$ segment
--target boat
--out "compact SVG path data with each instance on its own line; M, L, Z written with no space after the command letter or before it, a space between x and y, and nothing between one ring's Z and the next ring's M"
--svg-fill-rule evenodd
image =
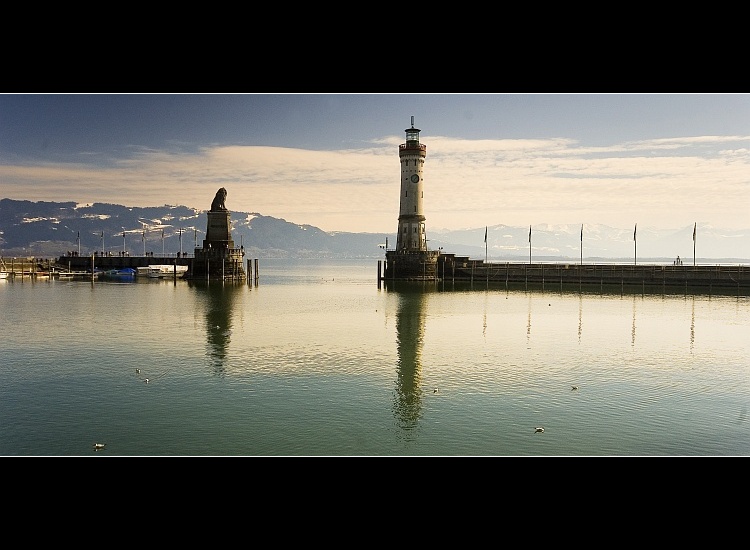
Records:
M115 269L103 271L98 274L99 280L120 281L135 281L137 271L132 268L123 268L121 269Z
M158 266L152 266L142 266L137 268L137 277L160 278L161 276L161 271Z
M188 270L188 265L154 264L144 267L138 267L138 276L146 276L152 278L168 278L176 276L180 279Z

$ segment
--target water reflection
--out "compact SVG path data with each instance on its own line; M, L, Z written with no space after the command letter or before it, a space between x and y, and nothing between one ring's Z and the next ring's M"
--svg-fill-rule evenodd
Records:
M529 345L531 332L531 324L532 302L532 294L528 292L528 312L527 316L526 335L526 340L527 346Z
M636 306L637 296L634 294L633 299L632 315L631 338L631 347L635 347L636 327Z
M203 302L205 310L207 345L207 355L210 359L215 373L223 375L225 371L225 364L228 354L228 348L231 341L233 313L235 298L243 287L242 283L232 282L188 281L188 285L196 291L200 297L198 302Z
M422 359L425 331L425 307L428 294L436 289L430 284L400 282L397 290L391 281L388 290L397 293L398 301L396 322L398 365L393 410L396 421L403 430L410 431L416 428L422 415L422 385L421 381Z
M695 333L695 296L692 296L691 311L690 337L690 349L691 355L694 349Z

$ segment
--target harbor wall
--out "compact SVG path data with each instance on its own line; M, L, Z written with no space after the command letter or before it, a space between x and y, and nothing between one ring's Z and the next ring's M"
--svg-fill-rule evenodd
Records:
M638 287L652 291L682 289L701 292L714 289L736 290L745 293L750 293L750 265L682 265L574 263L554 263L488 262L455 256L451 254L441 254L437 262L437 280L444 282L503 285L530 288L541 288L557 286L564 289L587 288ZM381 280L389 280L388 273ZM399 280L392 276L390 280Z

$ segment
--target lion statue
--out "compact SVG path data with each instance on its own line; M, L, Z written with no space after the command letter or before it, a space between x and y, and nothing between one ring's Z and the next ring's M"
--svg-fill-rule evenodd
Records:
M211 211L226 211L225 201L227 196L227 192L225 188L221 187L216 193L211 205Z

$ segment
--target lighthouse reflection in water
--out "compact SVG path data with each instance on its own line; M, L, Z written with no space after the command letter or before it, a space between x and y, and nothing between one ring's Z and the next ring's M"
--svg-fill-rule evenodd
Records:
M421 377L425 325L424 307L427 294L434 286L421 283L401 283L397 284L389 283L397 296L398 304L396 323L397 351L398 355L397 366L397 383L395 395L394 412L397 420L408 436L410 431L416 429L422 413L422 396L425 390ZM397 285L400 290L394 290Z

